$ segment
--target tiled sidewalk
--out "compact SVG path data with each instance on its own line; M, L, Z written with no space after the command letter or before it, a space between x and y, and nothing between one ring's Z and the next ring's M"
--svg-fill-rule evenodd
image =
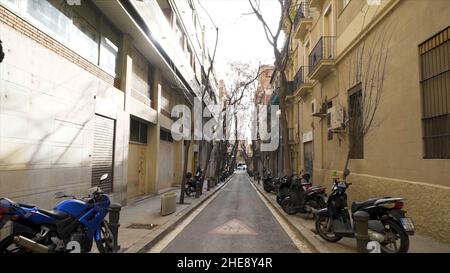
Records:
M298 228L302 233L309 233L304 237L310 238L317 247L317 244L321 244L320 248L326 250L326 252L339 253L356 253L356 240L352 238L344 238L340 241L336 243L330 243L325 241L316 234L315 227L315 221L305 215L287 215L276 202L276 195L273 193L268 193L264 191L262 182L258 185L257 183L253 183L259 190L260 193L267 197L272 205L278 209L292 225ZM426 237L416 233L414 236L410 236L410 246L409 253L450 253L450 245L439 242L432 238Z

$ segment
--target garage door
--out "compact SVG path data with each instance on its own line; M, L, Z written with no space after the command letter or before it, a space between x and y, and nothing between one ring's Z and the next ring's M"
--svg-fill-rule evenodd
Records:
M113 192L113 178L114 150L115 126L115 120L104 117L99 115L95 115L94 136L94 144L92 160L92 186L99 186L100 177L104 174L108 174L108 179L101 183L100 187L104 192L109 193Z

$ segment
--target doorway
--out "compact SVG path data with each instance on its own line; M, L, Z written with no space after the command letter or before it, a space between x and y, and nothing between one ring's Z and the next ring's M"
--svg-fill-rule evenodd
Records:
M313 141L304 143L304 169L305 173L309 173L311 177L311 180L313 177Z

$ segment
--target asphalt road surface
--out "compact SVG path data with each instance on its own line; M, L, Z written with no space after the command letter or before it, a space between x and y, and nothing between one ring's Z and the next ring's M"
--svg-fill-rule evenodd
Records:
M216 252L221 253L225 252L236 253L244 252L249 253L294 253L299 251L293 242L261 199L250 183L247 174L239 170L232 178L225 187L221 189L216 197L163 249L163 253L199 253Z

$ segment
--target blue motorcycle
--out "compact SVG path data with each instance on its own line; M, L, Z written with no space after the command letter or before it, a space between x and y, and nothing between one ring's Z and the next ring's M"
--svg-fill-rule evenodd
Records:
M98 187L92 188L88 197L82 200L78 199L73 196L67 196L62 191L55 194L56 199L69 198L61 202L51 211L38 208L34 205L17 203L9 199L5 198L0 198L0 230L8 221L12 221L22 226L26 227L26 231L16 232L6 238L0 242L0 253L21 253L25 252L40 253L83 253L90 252L92 248L93 242L95 240L99 252L104 253L114 252L114 238L109 225L105 218L108 212L111 201L108 195L104 194L100 188L100 186L108 177L107 173L101 177Z

